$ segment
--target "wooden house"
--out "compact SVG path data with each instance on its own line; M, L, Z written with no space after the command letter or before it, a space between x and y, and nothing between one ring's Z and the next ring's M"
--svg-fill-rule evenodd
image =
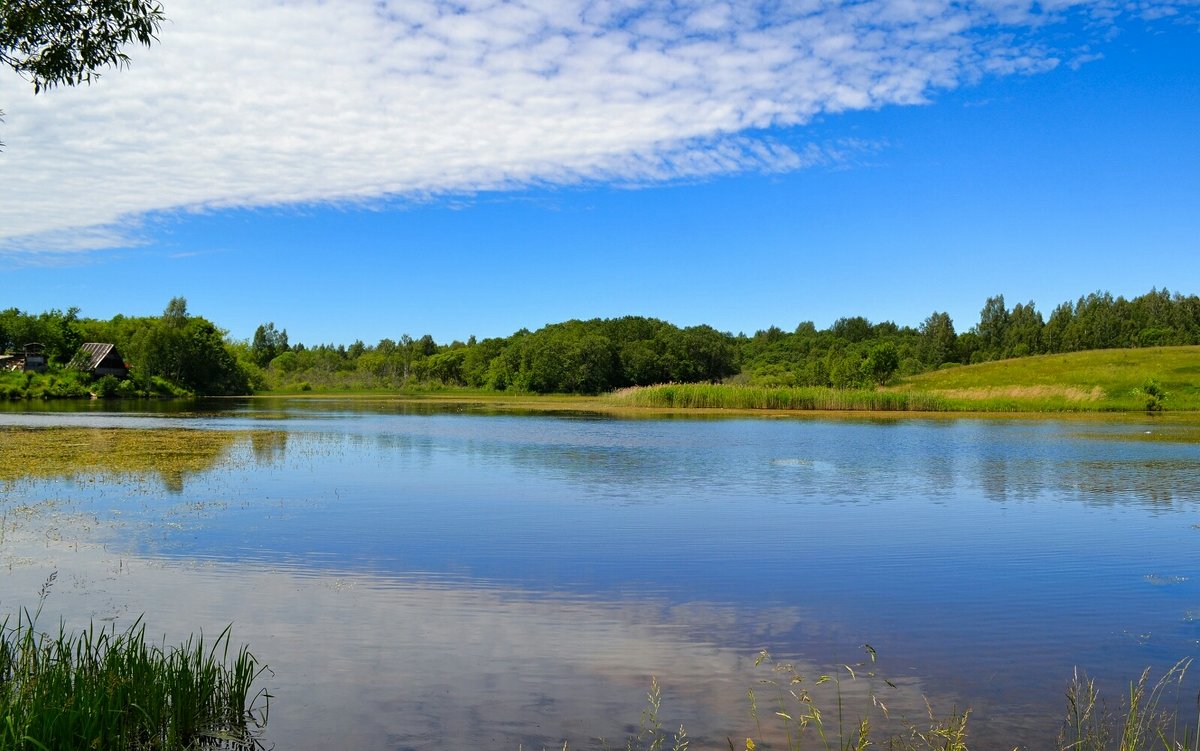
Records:
M34 342L25 344L22 353L0 355L0 368L11 371L44 372L47 368L47 358L44 352L44 344Z
M122 379L128 376L128 368L123 359L112 343L96 343L83 343L79 351L71 362L71 366L89 373L97 377L112 375Z

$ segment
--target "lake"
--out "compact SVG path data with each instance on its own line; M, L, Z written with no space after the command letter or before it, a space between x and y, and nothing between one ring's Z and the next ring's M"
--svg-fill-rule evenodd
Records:
M0 411L0 430L74 426L100 458L63 470L2 456L0 613L37 607L39 591L53 573L42 625L128 624L144 613L148 632L176 642L195 630L215 634L227 625L273 671L264 681L273 696L266 739L278 749L546 748L620 746L638 723L652 675L662 687L662 719L669 729L684 723L695 748L724 748L756 733L746 691L773 674L754 660L764 647L808 677L838 673L851 711L869 708L871 692L897 717L923 722L926 697L939 714L970 707L973 748L1049 747L1065 711L1064 689L1076 666L1094 677L1115 706L1127 681L1197 653L1200 640L1200 421L1134 416L1103 419L708 417L621 419L592 414L503 414L468 405L437 407L368 400L256 399L174 404L168 412L104 411L104 405L9 406ZM157 472L155 456L107 466L107 447L125 434L183 428L205 438L200 458L183 469ZM877 650L875 672L895 686L837 667L865 660L864 643Z

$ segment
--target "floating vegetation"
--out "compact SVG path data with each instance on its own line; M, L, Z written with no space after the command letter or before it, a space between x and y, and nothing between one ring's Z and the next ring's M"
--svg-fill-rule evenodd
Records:
M1143 579L1148 583L1155 586L1169 586L1181 584L1188 581L1188 577L1175 575L1166 576L1158 574L1148 574Z
M1076 433L1073 437L1085 440L1116 441L1127 442L1131 441L1157 443L1182 443L1191 444L1200 443L1200 425L1197 425L1194 413L1181 418L1187 422L1162 422L1168 418L1156 416L1154 430L1144 428L1141 424L1131 425L1128 431L1093 431Z
M228 458L230 450L237 441L249 438L257 452L280 442L286 434L273 431L227 431L184 429L79 428L71 427L33 428L25 427L0 427L0 454L6 459L0 465L0 482L23 479L72 478L84 474L111 475L158 475L170 487L179 486L184 476L210 470Z

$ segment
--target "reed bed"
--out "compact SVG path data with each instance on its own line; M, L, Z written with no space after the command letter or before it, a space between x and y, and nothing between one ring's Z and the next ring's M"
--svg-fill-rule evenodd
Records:
M778 411L944 412L1017 413L1065 413L1141 412L1149 410L1146 393L1139 389L1112 397L1093 394L1100 389L1094 389L1081 396L1064 389L1027 388L992 388L936 390L916 390L903 385L875 390L861 389L836 389L825 387L765 387L737 384L666 384L652 386L624 388L603 398L610 407L677 409L718 409ZM1162 411L1161 400L1155 400L1154 411Z
M35 626L36 617L23 612L14 626L6 619L0 628L0 751L50 751L84 749L177 751L206 748L245 751L262 748L257 739L266 722L269 696L263 689L253 693L255 683L265 669L244 647L232 652L228 626L211 644L198 636L173 649L148 644L141 619L124 631L91 628L71 635L60 626L57 635L42 633Z
M694 409L733 409L799 411L945 411L954 408L947 400L939 396L924 393L865 390L843 390L821 387L764 387L724 384L667 384L652 386L625 388L609 396L610 403L619 406Z

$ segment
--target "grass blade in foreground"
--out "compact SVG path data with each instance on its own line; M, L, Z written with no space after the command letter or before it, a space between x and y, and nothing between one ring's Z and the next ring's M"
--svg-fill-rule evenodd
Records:
M18 615L15 627L6 618L0 629L0 751L78 749L82 748L175 750L205 748L248 750L261 747L259 736L266 723L270 695L261 689L253 693L253 685L265 670L243 646L230 660L230 631L228 627L210 644L195 636L176 649L148 645L141 619L124 632L91 628L78 634L68 634L60 627L57 637L38 631L28 613Z

